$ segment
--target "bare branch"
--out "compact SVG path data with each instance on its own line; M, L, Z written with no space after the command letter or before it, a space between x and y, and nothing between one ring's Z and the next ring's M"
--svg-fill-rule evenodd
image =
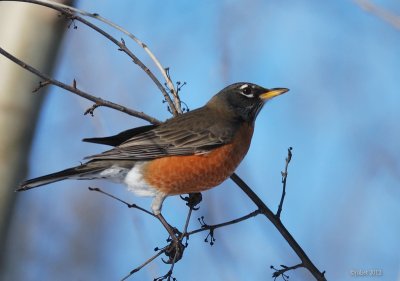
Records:
M283 185L281 198L276 215L279 219L281 214L284 200L286 193L286 184L288 173L288 166L291 160L292 156L292 147L289 147L288 150L288 155L286 159L285 160L285 168L283 172L281 172L282 178L282 183Z
M32 93L36 93L37 92L41 89L47 86L47 85L51 85L52 84L48 81L43 81L39 82L39 83L38 87L33 90L32 89Z
M206 231L214 230L218 228L224 227L226 226L235 224L256 216L262 213L261 210L258 209L248 214L238 218L222 223L213 225L203 224L202 224L201 228L189 232L184 236L188 237L191 235L201 232Z
M186 197L180 196L182 200L186 201L186 204L189 208L188 214L186 220L184 227L179 239L181 240L186 237L186 238L190 237L187 235L187 231L192 213L194 211L198 210L199 208L200 207L196 207L202 200L202 194L200 193L193 193L191 194L190 194ZM187 247L187 242L186 245Z
M146 72L164 96L170 107L174 116L183 112L181 111L179 96L167 72L156 57L151 51L148 46L131 33L120 26L105 18L96 13L91 13L66 5L52 1L46 0L9 0L16 2L25 2L44 6L56 10L65 15L72 20L77 20L90 27L104 36L115 44L119 46L120 50L123 51L132 58L133 62L139 66L142 70ZM100 28L93 24L78 16L73 14L73 12L81 15L90 17L100 21L116 29L125 34L141 47L142 47L152 60L160 71L166 82L166 84L169 90L174 97L174 102L173 102L163 86L151 71L127 48L123 40L120 42Z
M165 249L162 249L158 251L157 254L154 255L145 261L145 262L134 269L130 271L131 272L120 280L122 281L127 280L129 278L134 274L139 271L144 267L150 263L155 259L165 252ZM156 250L158 250L157 248Z
M99 107L101 106L101 105L94 103L96 104L94 104L84 112L84 115L90 114L93 118L94 115L94 110Z
M277 269L273 266L271 264L271 269L275 270L275 271L272 275L275 281L278 277L282 277L284 281L288 281L289 280L289 276L285 274L288 271L296 269L305 266L301 263L299 264L292 266L289 267L284 265L280 265L281 267L281 269Z
M282 223L279 217L274 214L248 185L235 173L231 175L231 178L242 190L255 204L265 216L271 222L284 238L300 259L303 264L318 281L326 281L324 274L324 272L320 272L316 266L312 262L304 251L286 228Z
M57 86L77 95L94 102L99 106L109 107L116 110L147 121L151 123L156 124L160 123L160 121L142 112L130 109L124 106L102 99L91 95L87 93L76 88L76 85L71 86L63 83L50 77L24 62L15 57L0 47L0 53L25 69L31 72L37 76L43 79L42 85L46 85L51 84ZM40 84L38 88L42 87Z
M129 208L135 208L145 213L154 217L155 217L155 215L149 211L135 204L129 203L111 194L104 191L99 188L88 187L89 190L92 191L98 192L109 197L118 201L124 204Z
M154 279L153 281L161 281L165 280L169 281L173 280L171 281L176 281L177 279L172 276L173 270L173 265L170 270L164 275L160 277Z

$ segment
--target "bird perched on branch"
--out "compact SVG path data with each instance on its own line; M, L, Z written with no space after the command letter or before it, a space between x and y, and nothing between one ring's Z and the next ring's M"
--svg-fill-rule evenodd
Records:
M113 148L102 153L86 157L89 161L81 165L23 182L16 191L22 191L59 181L67 179L87 180L92 179L106 179L126 184L129 190L140 196L153 196L152 210L155 215L160 214L163 201L167 196L205 191L218 185L226 179L233 173L248 151L253 133L255 119L265 103L269 100L288 91L286 88L267 89L251 83L242 82L233 84L225 88L215 95L205 106L172 118L160 124L144 126L124 131L114 136L101 138L87 138L82 141L113 146Z

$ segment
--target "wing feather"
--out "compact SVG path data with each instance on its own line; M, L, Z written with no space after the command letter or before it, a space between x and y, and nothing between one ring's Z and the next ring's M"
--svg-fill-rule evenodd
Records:
M158 126L134 135L114 148L99 154L86 157L87 159L98 160L127 160L144 161L173 155L178 156L194 154L202 154L207 153L212 149L228 143L232 140L237 128L237 123L228 120L223 120L214 117L212 112L203 107L203 108L173 118Z

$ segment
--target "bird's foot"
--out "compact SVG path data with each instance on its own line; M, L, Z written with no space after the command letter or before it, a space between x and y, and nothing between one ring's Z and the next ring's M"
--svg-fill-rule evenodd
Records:
M169 258L166 260L162 259L164 263L169 264L173 264L177 262L182 258L184 252L185 246L182 244L182 240L174 239L172 239L170 243L165 249L165 255Z
M202 194L200 193L191 193L186 197L180 196L181 199L185 201L186 201L186 205L190 208L194 210L198 210L199 208L200 207L196 207L202 200Z

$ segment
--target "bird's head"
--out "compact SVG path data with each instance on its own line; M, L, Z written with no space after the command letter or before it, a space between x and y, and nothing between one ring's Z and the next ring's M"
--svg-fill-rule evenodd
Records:
M239 82L226 87L217 94L208 102L207 106L218 108L221 110L226 111L244 120L245 121L253 123L264 104L271 99L279 95L286 93L289 89L285 88L276 88L270 89L264 88L255 84L244 82Z

